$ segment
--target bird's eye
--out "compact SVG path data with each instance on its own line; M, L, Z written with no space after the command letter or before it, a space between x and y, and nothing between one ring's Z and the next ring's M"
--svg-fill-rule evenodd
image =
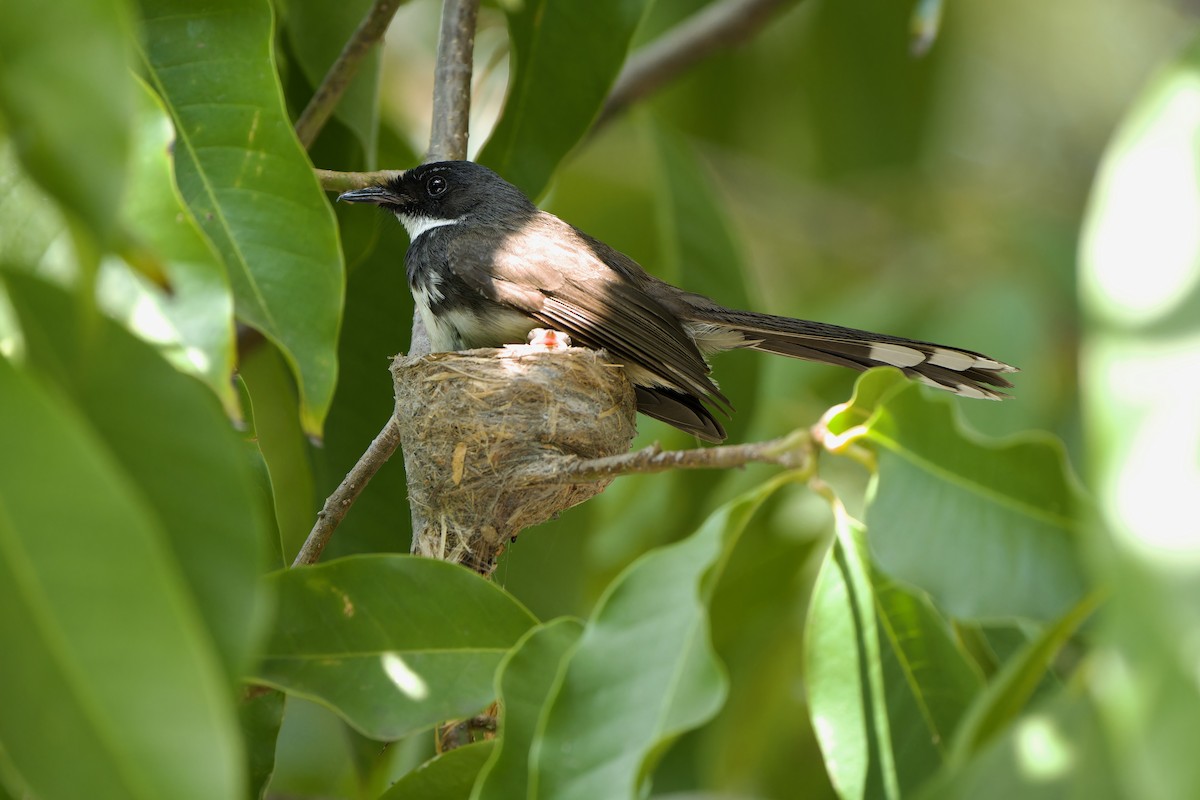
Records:
M428 179L426 185L427 194L431 197L436 197L444 193L448 187L448 183L443 177L435 175Z

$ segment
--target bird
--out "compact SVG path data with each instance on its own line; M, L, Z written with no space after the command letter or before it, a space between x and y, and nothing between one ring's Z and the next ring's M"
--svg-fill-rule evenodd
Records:
M734 408L712 377L708 356L733 349L750 349L860 370L889 365L918 381L968 398L1003 399L1015 367L975 351L829 324L728 308L705 296L680 289L649 274L631 258L534 204L521 190L484 165L464 160L426 163L367 186L340 193L338 201L373 204L397 217L411 240L405 259L407 279L434 353L523 343L534 328L563 332L574 345L605 351L612 362L622 365L635 390L638 411L709 442L722 442L727 435L714 411L729 417Z

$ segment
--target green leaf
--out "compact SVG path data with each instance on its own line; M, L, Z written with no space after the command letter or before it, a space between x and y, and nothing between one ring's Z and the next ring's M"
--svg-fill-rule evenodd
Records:
M154 343L178 368L201 377L221 399L229 416L236 418L241 414L230 380L233 357L232 299L225 270L175 190L170 150L173 134L169 119L146 84L131 78L138 88L131 126L134 135L134 151L128 165L128 189L120 202L116 251L102 260L96 282L100 308L146 340ZM80 265L66 218L16 163L9 143L0 144L0 259L63 286L80 286Z
M380 796L378 800L468 800L477 775L494 751L494 741L481 741L453 749L434 757L403 777Z
M960 770L949 771L940 775L916 796L920 800L1009 800L1016 797L1025 800L1113 800L1134 796L1180 797L1172 794L1131 794L1115 772L1111 752L1103 734L1104 725L1099 710L1087 694L1067 689L1021 718Z
M254 443L267 470L279 539L275 549L278 554L277 567L290 565L300 550L315 521L315 514L320 505L314 490L312 470L297 412L298 399L294 385L289 378L286 365L277 349L266 343L244 357L239 372L249 396L255 435Z
M497 679L497 692L501 710L499 730L501 735L490 759L483 769L472 799L528 797L531 791L529 783L529 762L547 701L556 687L567 656L582 635L583 625L575 619L559 618L539 626L528 632L502 662Z
M475 713L494 698L494 673L503 656L537 620L500 588L458 565L409 556L379 555L344 558L320 565L277 572L269 578L279 604L273 636L252 679L328 705L368 737L390 741L452 718Z
M31 366L57 382L60 390L72 399L125 476L137 483L139 497L161 532L162 544L173 559L172 572L187 586L215 644L230 683L239 680L266 622L258 583L264 560L267 526L251 469L244 456L242 445L212 395L202 385L168 365L154 349L102 316L79 317L74 298L28 275L12 274L4 279L19 316Z
M814 585L806 634L806 668L811 716L831 780L842 798L900 797L932 775L941 764L944 745L983 681L954 642L946 625L925 598L905 592L876 571L867 558L864 529L835 502L837 536Z
M1022 712L1045 677L1053 661L1063 646L1097 607L1098 600L1095 594L1086 597L1067 614L1044 631L1007 662L972 706L955 735L949 761L952 768L960 766Z
M880 569L898 579L925 589L950 616L979 619L1054 619L1081 598L1087 585L1078 551L1080 500L1060 441L1048 435L1029 434L1003 442L989 441L965 431L957 421L951 398L924 398L914 384L887 399L869 425L868 439L879 447L878 477L866 514L872 552Z
M293 695L286 697L284 715L277 741L275 770L268 785L268 797L349 798L374 797L366 792L355 754L356 744L353 740L353 730L340 718L326 708ZM382 749L377 743L377 751Z
M715 720L680 740L666 758L701 765L697 771L707 787L764 797L829 795L828 781L812 730L804 693L796 691L797 676L802 674L804 615L815 574L814 556L823 558L832 521L827 501L813 492L792 492L763 511L752 535L740 537L716 586L711 604L712 640L717 653L729 672L730 693Z
M0 743L0 800L16 800L32 796L32 791L18 773Z
M334 4L317 0L276 0L281 26L290 41L295 58L308 83L314 89L320 86L328 70L372 7L374 0L343 0ZM361 147L364 170L376 169L379 120L379 83L382 47L376 46L360 62L358 71L348 84L332 114L353 132Z
M241 416L231 379L234 357L233 300L224 267L200 231L175 187L173 162L170 155L176 137L169 117L150 87L138 80L135 111L132 118L135 140L127 193L119 211L123 232L122 254L133 263L150 262L154 265L132 269L113 259L106 260L97 281L101 306L141 337L158 345L175 366L201 377L220 398L230 416ZM142 277L145 273L164 275L169 292Z
M252 798L263 798L274 770L277 742L283 718L285 695L280 692L269 690L260 692L251 697L243 697L238 708L241 729L247 752L248 770L248 790L245 796Z
M128 76L131 22L124 0L65 0L48 4L35 0L7 0L0 8L0 113L19 156L31 176L104 241L112 235L123 190L130 147L129 118L133 109L133 93Z
M48 279L67 282L76 272L66 219L58 206L28 175L17 158L14 144L0 132L0 258L8 267L41 273Z
M878 567L890 576L924 590L951 616L976 620L1055 619L1080 599L1087 588L1078 549L1083 508L1080 492L1066 462L1061 442L1046 434L1027 434L1005 440L990 440L962 428L952 398L926 397L916 383L899 384L893 369L877 377L874 371L861 378L855 400L832 415L826 426L839 435L826 445L836 449L855 441L872 444L878 455L877 472L866 514L872 554Z
M637 560L611 586L599 602L552 695L530 757L530 796L561 799L635 795L664 749L677 735L706 721L719 709L726 692L726 679L709 643L707 607L714 583L732 547L761 503L795 474L784 474L718 509L696 533L684 541L651 552Z
M170 552L157 513L107 444L60 392L0 358L0 451L21 456L0 459L0 624L5 643L0 652L0 742L29 788L40 798L204 798L240 796L244 781L236 722L226 678L198 610ZM140 398L126 387L126 403L142 412Z
M499 121L476 159L497 171L533 198L543 192L558 164L585 135L599 111L620 70L646 4L638 0L611 0L607 2L579 3L568 0L528 0L509 10L508 21L512 52L508 95Z
M319 436L336 384L336 347L344 292L341 253L333 216L285 112L273 56L271 11L265 0L214 0L198 6L185 0L141 0L145 38L143 57L151 79L176 123L176 175L185 200L227 264L238 316L265 334L282 350L300 386L302 426L309 435Z
M860 437L867 431L861 427L868 423L882 402L910 384L898 369L886 367L872 369L866 372L856 380L851 398L848 402L831 407L822 421L822 427L836 438L832 442L827 438L824 443L827 448L836 451L843 445Z
M983 690L983 676L956 640L946 620L942 618L926 596L908 592L873 568L871 576L876 605L877 621L888 646L885 652L885 666L896 671L888 679L903 683L912 699L911 711L920 718L921 727L941 756L948 748L951 735L958 727L973 700Z

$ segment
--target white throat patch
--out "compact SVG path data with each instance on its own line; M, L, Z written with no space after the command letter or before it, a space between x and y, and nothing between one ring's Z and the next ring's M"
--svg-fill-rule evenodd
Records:
M397 217L407 231L411 242L415 242L418 237L432 229L439 227L457 224L459 219L442 219L397 213Z

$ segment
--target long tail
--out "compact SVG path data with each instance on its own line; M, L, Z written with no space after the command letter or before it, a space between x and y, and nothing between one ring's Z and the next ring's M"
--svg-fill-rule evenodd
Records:
M1016 372L1017 368L976 352L925 342L821 323L744 311L697 308L692 316L693 326L698 324L697 341L702 350L716 351L738 347L750 348L791 357L863 370L878 366L892 366L918 381L968 397L998 400L1010 397L999 389L1013 386L1003 375Z

